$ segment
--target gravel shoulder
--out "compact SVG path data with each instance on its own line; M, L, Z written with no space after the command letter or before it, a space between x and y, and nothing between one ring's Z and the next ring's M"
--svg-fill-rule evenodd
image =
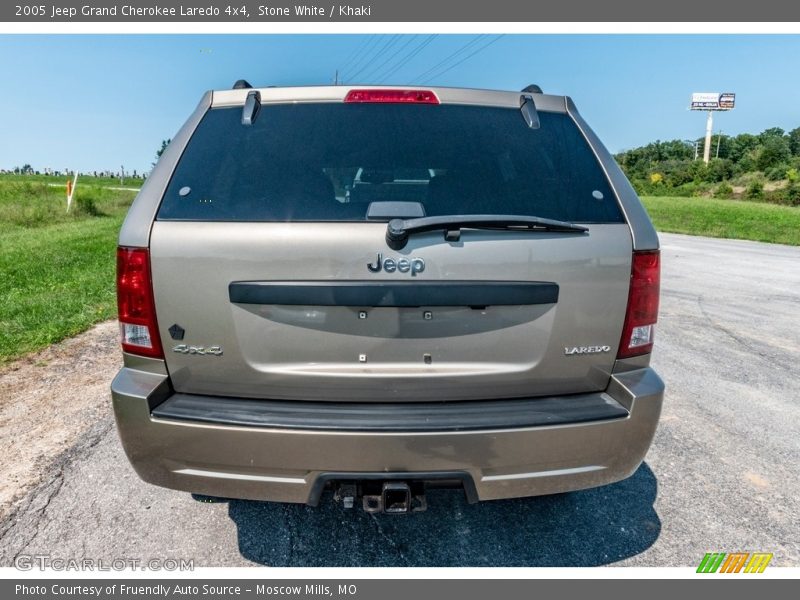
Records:
M97 325L84 333L2 367L0 371L0 437L4 449L0 456L0 520L14 512L29 491L46 479L51 479L82 436L93 430L99 421L110 422L109 392L110 379L121 364L116 320Z

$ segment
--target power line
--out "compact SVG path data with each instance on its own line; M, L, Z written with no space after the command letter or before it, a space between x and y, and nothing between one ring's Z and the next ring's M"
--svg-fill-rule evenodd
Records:
M493 44L503 37L503 34L500 34L487 43L480 47L457 62L436 74L429 77L425 80L419 83L426 83L434 78L438 78L477 54Z
M361 44L357 44L354 50L349 54L347 58L339 68L339 72L345 72L352 62L360 52L364 50L373 40L378 36L374 34L367 37Z
M388 58L364 75L364 80L369 81L371 75L379 71L395 57L401 52L411 43L416 39L417 35L413 35L408 38L406 42L388 56Z
M357 71L350 76L349 79L353 80L361 73L371 65L390 48L396 43L401 36L399 34L393 36L373 55L371 59L368 60L366 64Z
M380 43L380 35L372 35L367 41L363 48L360 52L360 55L358 55L350 68L352 70L357 68L368 58L370 51ZM343 73L343 78L347 74Z
M427 76L439 68L443 66L460 55L462 53L468 50L472 46L485 37L481 34L476 36L440 61L413 79L413 81L417 81Z
M436 38L439 34L431 34L419 44L392 66L381 74L376 79L376 83L380 83L388 79L396 73L400 69L405 66L408 62L416 56Z
M367 60L371 52L380 42L380 35L371 35L363 47L351 62L349 69L345 69L344 75L346 76L346 71L352 71L359 68Z
M467 50L485 36L482 35L478 35L442 60L435 65L413 79L408 83L412 83L422 79L439 68L458 56L458 55Z

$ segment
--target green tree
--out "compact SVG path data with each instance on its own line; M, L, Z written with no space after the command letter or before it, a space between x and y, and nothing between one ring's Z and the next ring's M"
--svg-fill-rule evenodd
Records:
M738 162L744 158L747 154L756 149L759 144L759 138L754 135L745 133L736 136L731 139L730 149L728 157L732 159L734 162Z
M165 151L171 141L171 138L164 140L162 140L160 148L156 152L156 162L152 163L152 165L154 168L157 162Z
M756 165L759 170L765 171L769 169L787 163L791 156L791 152L788 139L782 136L770 136L766 137L757 154Z
M688 192L692 188L704 188L704 184L724 182L733 178L762 171L769 180L784 179L790 167L800 171L800 126L786 133L780 126L766 129L757 135L745 133L734 136L719 136L712 138L711 161L707 166L702 161L694 160L694 148L691 141L682 140L656 141L643 146L626 150L614 156L636 188L651 193L675 191ZM652 178L657 175L658 182Z
M800 156L800 126L788 132L788 141L792 155L796 156Z
M785 132L782 128L778 127L773 127L765 130L758 136L761 143L763 143L772 138L781 138L785 136Z

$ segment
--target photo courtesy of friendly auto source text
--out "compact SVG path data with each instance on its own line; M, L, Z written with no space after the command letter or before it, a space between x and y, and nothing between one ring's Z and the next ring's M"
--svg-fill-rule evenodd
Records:
M800 292L800 87L791 74L800 51L799 15L771 0L758 7L617 4L572 6L459 3L96 2L63 1L0 7L0 58L8 93L0 96L0 472L0 581L14 597L207 597L435 595L438 584L474 596L552 584L577 594L600 578L615 587L666 577L674 587L747 579L770 587L800 574L799 494Z

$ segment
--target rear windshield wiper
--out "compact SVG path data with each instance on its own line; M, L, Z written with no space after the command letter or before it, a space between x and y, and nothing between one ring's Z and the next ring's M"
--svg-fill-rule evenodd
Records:
M401 250L407 243L410 234L436 230L445 230L445 241L459 241L462 228L494 230L525 231L543 231L584 233L588 231L586 227L563 221L549 219L532 216L510 215L448 215L407 219L391 219L387 225L386 240L389 247L395 250Z

